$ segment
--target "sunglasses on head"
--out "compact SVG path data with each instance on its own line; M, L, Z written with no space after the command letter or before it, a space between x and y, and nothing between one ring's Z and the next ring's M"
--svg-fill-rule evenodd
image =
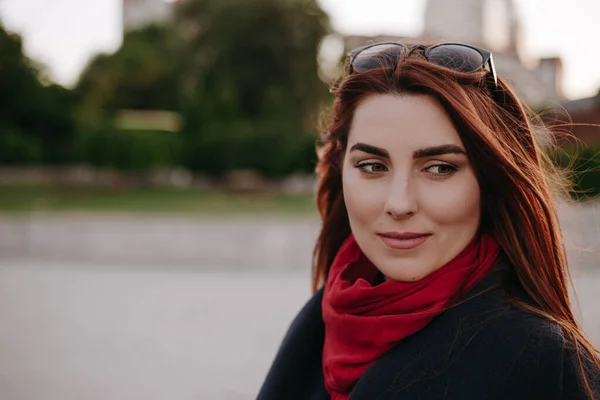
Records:
M492 74L496 87L497 85L497 76L491 52L474 46L458 43L445 43L432 46L420 45L408 46L400 43L390 42L381 42L360 47L350 51L350 73L357 72L361 73L372 69L384 67L389 68L395 68L402 54L413 49L421 49L426 60L433 64L460 72L475 72L487 66Z

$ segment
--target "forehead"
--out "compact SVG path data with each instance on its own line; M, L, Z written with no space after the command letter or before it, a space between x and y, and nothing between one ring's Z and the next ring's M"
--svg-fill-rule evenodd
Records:
M379 94L367 97L356 109L349 134L348 142L349 146L358 142L363 142L387 149L392 153L403 149L410 152L419 148L451 144L463 147L460 137L451 120L439 102L429 95L403 95Z

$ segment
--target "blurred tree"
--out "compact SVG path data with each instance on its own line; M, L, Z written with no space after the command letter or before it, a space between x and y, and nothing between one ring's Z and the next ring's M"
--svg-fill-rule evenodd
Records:
M190 168L218 174L234 163L236 168L257 168L269 174L279 174L303 167L290 162L290 157L298 160L299 154L306 155L306 141L314 142L314 136L307 137L313 131L320 102L327 93L326 85L319 79L317 56L322 39L330 30L328 17L315 0L188 0L179 4L176 10L176 26L184 39L189 59L185 64L182 85L185 102L185 164ZM314 160L299 161L309 163Z
M122 170L130 170L143 171L174 166L179 162L180 148L179 136L170 132L158 131L141 131L133 130L121 131L114 129L95 129L83 132L77 137L76 145L77 153L81 161L93 166L115 168Z
M182 163L189 168L217 175L229 169L250 168L271 175L281 175L298 169L311 170L314 159L306 159L307 149L314 144L314 128L320 101L327 95L327 86L319 79L317 57L322 38L330 31L328 17L319 7L316 0L188 0L177 3L174 21L170 24L148 26L126 34L121 48L114 54L97 56L82 73L76 89L81 105L80 119L91 129L110 129L110 119L119 109L156 110L171 110L180 112L183 116Z
M176 165L180 163L180 136L171 132L153 131L138 131L117 126L118 112L122 110L159 110L178 111L180 100L180 80L182 66L186 59L180 39L171 25L156 24L147 26L126 33L121 47L113 54L101 54L92 59L81 74L75 89L76 95L80 101L78 116L79 132L76 144L79 160L96 166L140 170Z
M152 25L130 32L125 35L122 46L116 53L109 55L104 54L96 56L83 71L76 87L76 92L81 101L84 115L93 115L98 111L111 115L119 109L160 110L177 110L179 102L179 87L180 67L184 59L179 41L172 27L164 25Z
M575 200L600 199L600 146L596 145L586 146L572 145L557 149L553 156L556 163L566 174L570 179L572 187L569 194Z
M186 41L190 62L186 63L185 86L187 94L206 104L205 99L210 98L213 104L207 111L223 108L242 117L254 117L265 112L278 111L287 108L295 114L303 114L307 111L314 111L318 99L323 97L325 86L318 77L317 54L322 38L330 31L328 17L319 7L315 0L188 0L179 4L176 10L176 25Z
M73 98L68 90L58 85L43 85L39 78L42 70L23 54L22 43L20 36L8 32L0 25L0 82L0 149L0 162L9 163L63 163L69 161L69 147L74 131L74 125L72 113Z

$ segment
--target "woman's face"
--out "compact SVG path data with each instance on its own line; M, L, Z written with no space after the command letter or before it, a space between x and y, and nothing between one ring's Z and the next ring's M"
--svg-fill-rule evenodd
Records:
M344 197L351 229L362 251L387 279L406 282L419 280L448 263L465 248L474 237L480 223L480 192L477 180L458 132L440 104L434 98L424 95L372 95L361 103L356 110L349 134L342 175Z

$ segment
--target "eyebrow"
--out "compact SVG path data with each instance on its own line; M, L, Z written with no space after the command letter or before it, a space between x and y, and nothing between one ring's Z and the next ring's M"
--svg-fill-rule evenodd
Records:
M447 144L445 145L430 147L417 150L413 153L413 159L416 159L441 155L448 154L459 154L466 155L466 152L460 146Z
M364 143L358 142L351 147L350 152L355 151L360 151L378 156L384 157L385 158L390 158L389 153L387 150L374 146Z
M442 155L447 154L459 154L466 155L466 153L463 149L456 145L446 144L448 145L443 145L430 147L419 149L413 152L413 159L417 159L422 158ZM389 152L385 149L364 143L358 142L351 147L350 152L355 151L361 151L378 156L390 159Z

